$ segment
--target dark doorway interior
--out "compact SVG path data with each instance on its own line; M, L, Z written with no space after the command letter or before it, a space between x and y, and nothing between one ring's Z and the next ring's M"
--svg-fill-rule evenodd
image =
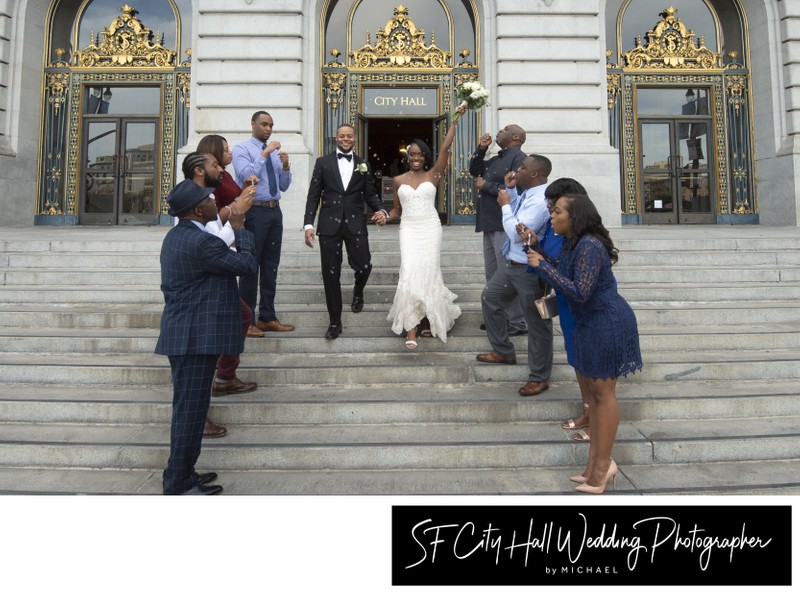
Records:
M391 190L393 177L405 172L408 168L405 159L406 146L414 139L419 138L428 144L435 153L435 144L432 140L433 128L433 119L423 118L412 119L408 118L401 119L373 118L368 120L367 133L367 149L365 157L368 161L375 177L378 192L382 197L387 208L391 208L393 199Z

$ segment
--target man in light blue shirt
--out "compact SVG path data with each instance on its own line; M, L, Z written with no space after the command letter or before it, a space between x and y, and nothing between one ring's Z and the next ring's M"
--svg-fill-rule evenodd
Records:
M262 337L265 331L284 332L294 330L294 325L281 323L277 318L274 305L278 270L282 245L283 219L280 205L281 193L288 189L292 180L288 155L281 151L281 143L270 139L273 129L273 118L266 111L258 111L251 117L252 137L236 145L232 152L232 162L238 184L243 187L250 176L255 176L259 179L252 207L246 215L245 228L254 233L256 257L260 269L254 276L240 277L240 294L251 309L255 323L249 330L247 336ZM256 309L257 295L260 288L259 308Z
M543 238L549 214L544 193L552 166L549 159L540 155L528 155L514 174L509 173L505 179L507 190L500 190L497 199L502 211L502 220L506 238L502 251L506 264L500 267L484 289L482 296L482 309L487 328L487 336L494 351L477 355L480 362L493 363L516 364L516 353L508 333L507 308L513 298L518 295L528 330L528 354L529 380L518 392L523 396L537 395L548 389L553 357L552 320L542 320L533 302L543 295L545 287L538 277L527 273L526 243L534 244ZM524 242L518 231L520 225L536 234L536 239L526 237ZM518 185L527 189L520 194L517 190Z

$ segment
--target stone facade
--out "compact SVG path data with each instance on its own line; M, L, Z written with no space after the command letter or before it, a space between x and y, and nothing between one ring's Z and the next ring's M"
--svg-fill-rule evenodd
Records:
M589 0L476 0L480 30L481 80L491 93L492 107L484 112L483 126L492 133L507 123L519 123L529 133L525 149L548 155L554 163L553 177L577 177L590 189L605 221L612 227L620 224L620 156L609 142L605 50L612 45L606 36L608 13L620 2ZM319 143L320 16L323 0L197 0L193 1L192 88L189 141L185 153L205 134L218 132L234 144L248 137L250 116L257 109L268 109L275 121L274 139L280 140L291 159L294 180L284 203L285 226L299 231L309 174ZM800 0L741 0L750 36L758 210L761 224L799 225L800 219L798 192L800 181L800 60ZM35 211L44 24L49 4L48 0L0 0L0 200L5 225L33 225Z

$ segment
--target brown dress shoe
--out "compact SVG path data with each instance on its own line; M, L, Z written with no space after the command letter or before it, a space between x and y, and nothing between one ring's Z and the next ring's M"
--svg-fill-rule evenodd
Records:
M549 388L549 381L532 381L529 382L519 389L519 394L523 396L532 396L537 395L543 392Z
M277 319L269 322L260 321L262 320L257 321L256 326L261 330L265 331L286 332L292 331L296 328L290 324L284 324L280 322Z
M206 417L203 435L204 438L219 438L225 436L227 433L227 428L224 426L216 424Z
M230 380L215 380L212 385L212 396L222 396L228 394L239 394L252 392L257 389L258 385L254 382L244 382L237 378Z
M255 337L257 338L264 337L264 332L255 326L251 325L248 330L246 336L249 337Z
M477 355L476 360L487 363L499 363L511 365L515 365L517 361L515 356L508 357L504 357L495 352L490 352L486 353L481 353Z

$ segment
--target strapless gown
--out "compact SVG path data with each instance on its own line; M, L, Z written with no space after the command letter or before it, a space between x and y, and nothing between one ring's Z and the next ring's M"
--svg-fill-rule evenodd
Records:
M440 260L442 228L435 206L436 187L430 182L425 181L415 189L403 183L398 189L398 197L403 210L399 231L401 261L398 286L387 319L392 322L392 330L399 335L417 325L425 316L429 320L432 335L446 342L448 333L461 313L460 307L454 303L457 296L445 287L441 273Z

